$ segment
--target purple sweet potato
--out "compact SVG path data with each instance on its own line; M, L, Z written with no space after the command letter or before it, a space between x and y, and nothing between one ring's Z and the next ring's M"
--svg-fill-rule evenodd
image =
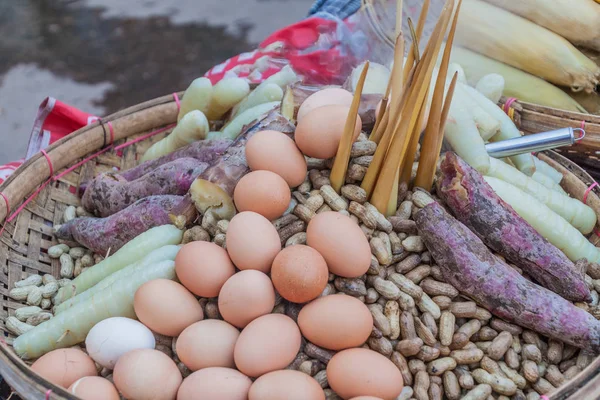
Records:
M455 219L439 204L434 202L429 204L415 214L415 220L419 234L439 266L446 281L451 284L463 294L469 297L498 317L574 346L596 352L600 352L600 322L590 314L554 293L526 279L515 270L493 255L480 239L464 225Z
M138 200L148 196L165 194L180 195L186 194L193 181L207 168L208 164L193 158L180 158L162 165L143 176L130 182L117 175L103 173L94 178L86 189L82 198L82 205L89 212L100 217L106 217L124 209Z
M113 254L125 244L135 237L153 227L169 224L174 224L180 229L194 220L197 214L194 205L187 196L167 195L145 197L117 213L105 218L85 217L76 218L61 225L55 233L57 239L74 240L95 252L104 255L110 250Z
M469 227L488 246L522 269L540 284L569 300L576 301L591 300L591 294L585 282L583 271L577 268L560 250L550 243L522 218L515 212L513 208L502 200L487 183L482 176L454 153L448 152L441 164L441 176L437 181L437 193L449 207L456 218Z

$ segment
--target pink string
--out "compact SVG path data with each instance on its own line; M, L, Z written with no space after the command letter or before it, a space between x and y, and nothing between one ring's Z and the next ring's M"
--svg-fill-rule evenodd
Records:
M109 128L111 140L110 145L94 154L84 159L55 176L53 166L50 158L46 151L42 149L41 151L48 163L50 171L50 177L31 195L10 215L10 210L8 198L0 191L0 195L5 201L7 209L7 216L5 223L0 230L0 237L6 229L6 223L10 222L50 183L57 180L76 169L87 162L92 160L111 149L118 150L125 148L138 142L163 132L176 126L176 123L146 134L136 139L115 147L113 144L115 135L114 128L110 122L106 122ZM180 101L176 93L172 93L174 98L179 110L180 108Z
M585 125L586 121L584 120L582 120L581 123L581 129L584 130L585 130Z
M51 159L50 158L46 151L43 149L42 148L41 152L46 159L48 163L50 172L49 175L52 176L54 172L54 171Z
M503 107L504 112L507 113L508 113L509 110L511 105L516 101L517 101L517 99L513 97L509 98L508 98Z
M52 392L52 391L50 388L45 394L45 400L49 400L50 399L50 395Z
M595 182L589 186L586 190L583 197L583 203L586 204L587 202L587 198L589 194L594 187L598 186L598 184L599 183Z

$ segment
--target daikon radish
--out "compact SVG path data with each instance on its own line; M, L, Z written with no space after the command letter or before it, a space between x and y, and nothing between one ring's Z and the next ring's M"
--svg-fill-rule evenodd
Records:
M525 1L505 0L485 0L488 2L523 17L560 35L574 44L600 51L600 7L591 0L529 0Z
M447 76L450 77L454 75L454 73L457 73L457 81L461 83L466 84L467 82L467 78L465 74L465 72L461 65L455 62L449 64L448 69Z
M115 272L139 260L153 250L168 245L180 244L183 237L183 232L172 225L163 225L151 229L139 235L127 243L117 252L83 272L68 285L61 288L58 292L54 299L55 306L78 294L83 292Z
M542 160L541 161L538 157L534 157L534 161L537 172L537 170L550 178L559 185L562 180L563 175L558 171L554 168Z
M232 140L238 137L245 125L248 125L270 111L280 106L280 101L276 101L274 102L270 102L258 105L243 112L234 119L224 126L220 132L211 132L207 135L207 139L230 139Z
M181 246L177 245L168 245L159 248L151 252L142 259L110 275L102 280L98 283L87 290L60 304L54 308L54 314L56 315L78 304L82 303L96 294L104 290L117 282L130 279L130 276L138 274L140 270L150 265L160 262L169 260L174 261L177 254Z
M573 91L593 92L600 76L600 67L562 37L528 20L497 7L479 0L465 0L459 16L459 26L456 33L457 44L525 71L558 85L571 87ZM567 29L572 23L564 27Z
M208 78L202 77L194 80L186 90L180 103L180 108L177 120L179 121L189 112L193 110L198 110L204 113L207 111L212 99L213 89L211 81Z
M94 325L103 320L112 317L119 317L136 318L133 305L134 296L137 289L146 282L157 279L175 279L175 261L168 260L153 264L139 270L137 274L131 276L127 279L117 282L83 302L39 325L28 331L14 340L13 347L16 353L23 359L34 359L54 349L68 347L84 341L88 333Z
M534 180L538 182L548 188L564 195L568 196L568 195L564 190L562 187L549 177L541 172L537 171L530 177Z
M480 106L494 118L500 122L500 132L498 133L490 139L491 142L520 137L521 135L512 120L503 112L501 108L475 89L467 85L457 84L457 86L460 86L477 101ZM510 159L520 171L530 176L535 172L535 167L532 154L519 154L521 155L511 156Z
M456 153L470 165L482 174L486 174L490 166L490 158L485 148L485 144L474 122L465 105L453 96L453 100L450 106L449 116L446 122L445 129L445 137L448 141ZM458 81L456 86L458 88Z
M494 158L490 158L490 167L486 175L500 179L517 187L537 199L563 218L581 232L586 235L591 232L596 223L596 215L593 209L576 199L571 198L548 188L514 168L503 162Z
M213 88L213 93L212 100L205 114L208 119L212 121L219 119L228 111L246 97L250 92L250 87L246 79L235 77L221 79Z
M451 57L452 60L459 63L464 68L469 85L475 86L480 78L488 74L495 73L502 75L505 81L503 95L507 97L513 97L523 101L569 111L580 112L586 113L586 111L579 103L557 87L546 81L533 75L493 59L460 47L454 46Z
M178 122L176 126L170 134L150 147L141 158L140 162L151 160L158 158L173 152L176 150L199 140L205 139L209 131L209 126L207 118L202 111L197 110L193 110L188 113Z
M493 73L484 76L478 81L475 87L476 89L491 101L495 103L498 103L502 95L504 89L505 81L503 77L498 74Z
M583 258L590 262L600 262L600 249L597 248L590 242L576 229L564 219L550 209L532 196L512 185L494 177L484 177L486 181L501 198L512 207L515 211L552 244L564 252L567 257L572 261L576 261Z

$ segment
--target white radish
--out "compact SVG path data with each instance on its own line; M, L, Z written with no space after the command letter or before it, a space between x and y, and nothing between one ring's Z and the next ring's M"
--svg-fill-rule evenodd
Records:
M199 110L205 113L207 111L212 99L213 87L211 82L208 78L202 77L194 80L186 90L180 103L180 108L177 120L179 121L189 112L193 110Z
M589 241L576 229L564 219L535 198L516 187L497 178L485 176L484 178L497 194L537 231L551 243L562 251L570 260L575 261L584 258L591 262L596 262L600 261L600 249L597 248Z
M569 195L565 192L563 188L548 176L542 173L542 172L537 171L530 177L533 179L548 188L564 195L568 196Z
M237 77L230 78L224 78L214 85L213 90L212 100L205 114L208 120L213 121L219 119L228 111L245 98L250 92L250 87L248 83L245 79Z
M563 178L562 172L561 173L544 161L534 156L534 162L536 170L551 178L555 182L559 185Z
M500 132L490 139L491 142L510 139L520 137L521 134L512 121L497 105L475 89L467 85L457 83L457 87L460 86L477 101L480 106L494 118L500 122ZM535 167L532 154L527 153L509 157L511 160L519 170L529 176L531 176L535 171Z
M180 245L167 245L155 250L151 252L142 259L122 269L117 271L105 278L89 289L62 303L54 308L54 313L58 314L72 307L85 301L115 283L129 278L132 274L136 274L141 268L145 268L147 265L163 261L174 260L180 248Z
M498 103L502 95L504 89L505 83L504 77L498 74L492 73L484 76L478 81L476 85L476 89L491 101L495 103Z
M29 330L17 338L13 343L14 350L22 359L31 359L39 357L46 353L55 349L68 347L84 341L91 328L99 322L111 317L121 317L136 318L133 305L133 301L136 290L146 282L157 279L175 279L175 263L169 260L146 266L129 279L117 282L101 292L97 293L85 302L81 303L45 322Z
M55 306L78 294L83 292L115 272L139 260L155 249L168 245L180 244L183 237L183 232L172 225L164 225L150 229L131 240L115 253L111 256L107 258L83 272L69 284L60 289L54 299Z
M563 218L577 229L584 234L590 233L595 225L597 218L593 209L578 200L557 192L548 188L505 163L491 157L490 162L490 167L486 175L494 177L509 183L534 197Z
M499 132L500 128L500 122L483 109L459 84L455 88L453 102L455 98L463 103L468 111L470 112L483 140L487 141ZM449 87L449 80L447 84Z
M181 119L170 134L150 147L144 154L140 162L151 160L164 156L180 148L199 140L205 139L209 131L209 124L207 119L203 112L198 110L192 110Z

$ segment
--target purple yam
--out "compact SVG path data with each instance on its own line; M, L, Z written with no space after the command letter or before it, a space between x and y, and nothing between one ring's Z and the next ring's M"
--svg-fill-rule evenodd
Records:
M151 228L162 225L175 224L179 229L192 222L197 216L194 205L187 196L167 195L145 197L117 213L105 218L85 217L76 218L61 225L55 233L57 239L74 240L96 253L103 255L107 254L109 250L111 254L117 251L128 242L137 236Z
M488 246L522 269L541 285L572 301L591 301L591 294L584 280L584 272L576 267L560 250L549 242L497 195L481 175L453 152L448 152L441 164L441 176L437 181L437 193L449 207L456 218L466 225Z
M598 353L600 349L600 322L590 314L555 293L529 281L512 268L493 255L481 240L467 227L455 219L438 203L431 203L416 213L415 220L419 234L441 270L444 280L496 316L531 330L571 345Z
M86 189L82 198L82 205L89 212L100 217L107 217L124 209L138 200L148 196L169 194L176 195L182 195L186 194L192 183L206 168L208 164L193 158L180 158L162 165L141 177L129 182L122 177L117 175L103 173L94 178Z

